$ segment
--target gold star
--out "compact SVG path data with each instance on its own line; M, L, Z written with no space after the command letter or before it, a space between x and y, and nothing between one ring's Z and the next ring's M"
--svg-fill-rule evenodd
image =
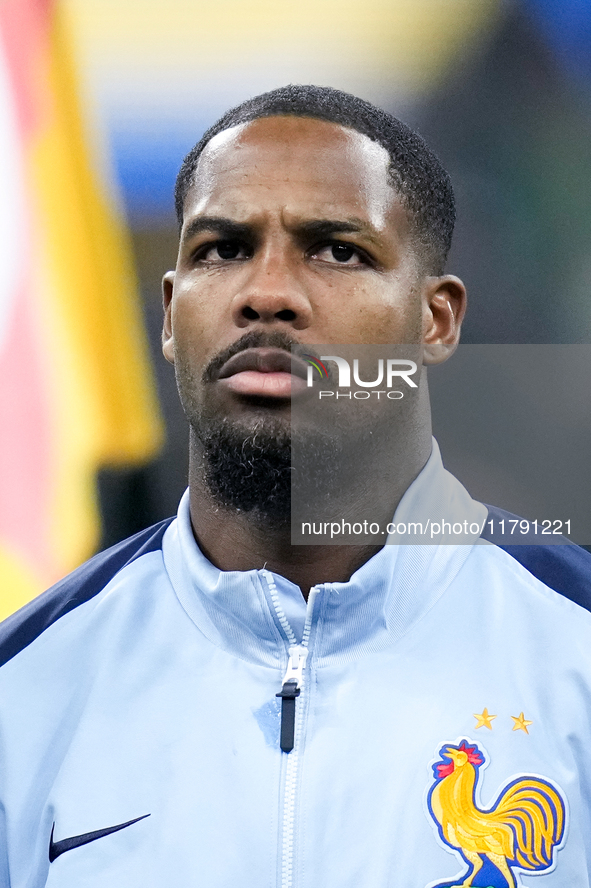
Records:
M498 716L489 714L486 706L481 714L473 714L474 718L478 720L475 728L478 729L484 726L490 730L492 730L492 721Z
M522 730L527 734L529 734L527 727L534 722L525 719L523 711L522 711L519 717L515 717L511 716L514 722L513 731Z

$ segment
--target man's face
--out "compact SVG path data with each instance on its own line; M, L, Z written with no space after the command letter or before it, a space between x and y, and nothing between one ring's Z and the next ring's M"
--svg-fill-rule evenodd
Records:
M428 313L426 292L402 202L388 181L388 152L367 137L335 124L306 118L276 117L260 119L225 132L212 139L201 156L194 184L187 195L176 271L164 279L165 310L164 354L176 366L181 398L191 420L204 410L248 422L248 416L259 417L264 400L277 414L289 406L290 389L300 384L283 361L289 342L302 345L318 343L421 343ZM241 354L226 366L223 360L237 351Z

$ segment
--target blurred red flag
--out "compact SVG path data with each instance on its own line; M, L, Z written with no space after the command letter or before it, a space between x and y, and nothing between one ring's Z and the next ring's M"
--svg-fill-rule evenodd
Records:
M162 429L145 344L137 291L124 229L105 187L94 171L82 121L64 12L58 0L5 0L0 6L0 270L2 277L0 297L0 617L6 615L92 554L100 533L94 481L97 467L140 462L152 458L161 443Z

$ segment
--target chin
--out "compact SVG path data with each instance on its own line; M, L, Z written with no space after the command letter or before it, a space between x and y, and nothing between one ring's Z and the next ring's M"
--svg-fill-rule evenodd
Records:
M296 468L292 462L292 432L288 418L268 414L260 415L252 417L243 416L233 421L227 416L216 419L201 417L199 423L191 423L193 444L196 450L197 461L202 467L202 477L215 503L224 509L248 514L249 518L259 525L279 527L290 525L292 505L292 487L298 491L298 503L301 504L303 492L308 490L311 504L318 505L318 500L334 488L335 467L338 463L339 451L338 441L322 432L309 430L293 435L293 443L298 455Z
M291 514L291 439L289 421L281 421L276 417L263 417L259 415L231 421L226 417L191 424L195 444L202 459L204 481L214 501L224 509L247 513L262 523L277 522L289 522Z

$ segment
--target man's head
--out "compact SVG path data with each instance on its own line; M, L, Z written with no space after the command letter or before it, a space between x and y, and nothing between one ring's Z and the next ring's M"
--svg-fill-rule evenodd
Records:
M446 174L418 136L404 126L361 100L313 87L290 87L250 101L215 125L188 156L178 177L177 196L182 223L177 269L164 275L164 355L175 364L180 395L193 432L192 458L210 478L210 487L219 501L244 510L262 508L273 501L287 504L289 484L290 396L303 384L290 363L289 348L306 353L319 343L402 344L417 346L426 363L443 359L457 344L465 294L459 279L439 274L452 231L453 200ZM310 459L317 467L325 442L310 436ZM247 485L237 497L222 488L229 477L238 491L240 476ZM277 498L266 482L281 475L283 494ZM330 103L332 97L340 101L331 118ZM348 125L356 108L355 126Z
M193 183L199 158L210 140L223 131L257 119L275 116L302 117L326 121L357 131L383 147L389 155L389 180L403 200L425 269L429 274L442 275L451 243L455 220L455 202L450 178L438 159L419 135L398 119L368 102L342 91L326 87L291 85L249 99L224 114L203 136L186 157L178 174L175 189L175 203L178 222L182 228L186 195Z

